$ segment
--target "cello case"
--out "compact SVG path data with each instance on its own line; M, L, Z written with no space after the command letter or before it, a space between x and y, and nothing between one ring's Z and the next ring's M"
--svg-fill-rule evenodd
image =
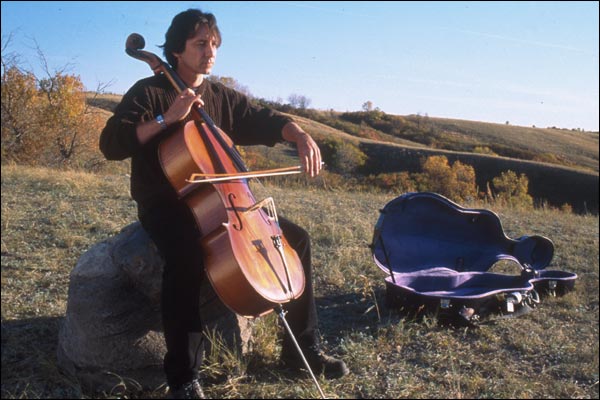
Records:
M375 264L386 273L386 304L390 307L416 317L431 313L436 314L439 322L462 326L473 325L490 315L515 316L531 311L540 300L540 294L561 295L573 289L577 275L569 272L545 269L553 258L554 244L546 237L535 235L512 239L506 236L498 216L494 212L483 209L467 209L436 193L421 192L405 194L389 202L382 210L375 227L371 249ZM505 263L517 265L517 274L489 272L493 267Z

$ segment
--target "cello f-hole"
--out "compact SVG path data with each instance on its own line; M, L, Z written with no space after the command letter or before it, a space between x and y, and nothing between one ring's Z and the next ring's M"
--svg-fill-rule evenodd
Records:
M238 221L238 224L232 224L233 228L239 231L241 231L243 227L243 224L237 208L235 205L234 200L236 197L234 193L229 193L228 198L228 199Z

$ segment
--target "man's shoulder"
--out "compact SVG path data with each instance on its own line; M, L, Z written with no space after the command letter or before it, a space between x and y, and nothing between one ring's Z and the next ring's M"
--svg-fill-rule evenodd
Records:
M168 79L164 75L160 74L161 75L154 75L138 80L132 87L132 88L142 89L140 88L146 89L150 89L154 88L159 89L169 89L169 83Z
M132 104L136 103L141 104L149 104L154 102L160 98L164 98L167 92L174 90L170 85L166 77L157 75L153 75L145 78L140 79L132 85L124 95L121 102L128 107Z
M229 97L241 97L245 95L236 90L226 85L221 82L210 80L208 80L207 84L210 91L214 93Z

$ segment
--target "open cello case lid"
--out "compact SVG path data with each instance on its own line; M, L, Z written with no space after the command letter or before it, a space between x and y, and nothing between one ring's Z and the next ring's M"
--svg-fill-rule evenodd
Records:
M421 192L405 194L389 202L382 210L375 227L371 248L375 263L386 275L386 302L388 306L416 316L426 313L436 313L440 322L463 326L473 325L490 315L515 316L531 311L540 300L540 294L561 295L573 289L577 275L569 272L545 269L553 258L554 244L546 237L535 235L512 239L506 236L498 216L492 211L481 209L467 209L436 193ZM488 271L502 260L518 267L515 275Z

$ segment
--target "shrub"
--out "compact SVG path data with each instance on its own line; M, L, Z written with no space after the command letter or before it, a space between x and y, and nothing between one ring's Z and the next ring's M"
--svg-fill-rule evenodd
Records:
M533 205L533 198L528 193L529 180L525 174L518 176L514 171L509 170L492 179L494 201L507 205L515 207L516 206L531 208Z
M345 175L349 175L357 171L366 164L367 157L356 145L348 141L337 140L328 138L320 142L319 145L323 160L331 171Z
M430 156L422 164L422 172L415 174L415 179L419 190L434 192L445 196L455 201L466 201L474 199L477 195L475 168L457 161L450 167L448 160L445 156Z
M451 189L452 196L456 197L457 199L470 201L477 197L476 177L475 170L472 166L456 161L452 166L452 173L455 178L455 184Z
M87 107L83 84L79 77L58 72L46 79L39 80L31 73L22 71L16 66L11 66L2 73L2 161L55 167L70 166L90 168L100 162L101 156L98 150L97 137L103 125L102 118Z
M478 154L482 154L497 155L494 151L487 146L475 146L472 150L472 152Z
M571 205L568 203L564 203L560 208L561 212L566 213L572 214L573 213L573 209Z
M366 179L366 183L370 189L379 188L400 193L417 191L416 184L410 173L404 171L402 172L383 173L375 175L371 175Z

